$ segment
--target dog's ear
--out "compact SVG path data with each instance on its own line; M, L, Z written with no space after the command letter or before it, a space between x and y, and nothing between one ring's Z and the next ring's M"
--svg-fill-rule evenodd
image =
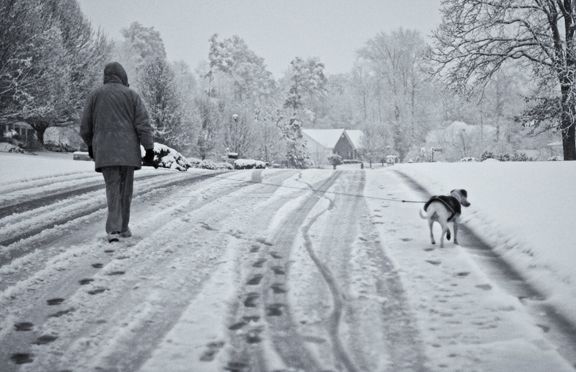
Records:
M461 189L460 191L462 195L466 198L467 198L467 191L465 189Z

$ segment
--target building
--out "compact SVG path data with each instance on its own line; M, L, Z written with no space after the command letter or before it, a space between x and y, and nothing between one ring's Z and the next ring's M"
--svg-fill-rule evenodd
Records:
M10 123L0 123L0 142L7 142L24 147L28 147L36 140L35 136L35 132L32 127L28 124L24 122L14 122Z
M333 154L338 154L345 160L359 160L363 132L359 130L331 129L302 129L302 133L306 141L307 148L314 166L322 166L329 165L328 157Z

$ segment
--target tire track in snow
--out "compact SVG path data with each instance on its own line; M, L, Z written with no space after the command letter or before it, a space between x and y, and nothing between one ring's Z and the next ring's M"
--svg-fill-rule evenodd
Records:
M326 213L334 209L337 205L336 201L323 196L329 201L329 206L312 217L307 224L303 226L302 231L304 239L306 251L320 272L330 291L333 303L333 308L329 324L329 332L334 350L334 355L336 359L342 363L348 372L355 372L359 371L349 354L340 337L340 328L343 312L343 295L339 289L338 282L334 275L328 266L324 264L314 250L314 244L310 235L310 230L320 217ZM362 177L361 185L355 191L356 195L361 195L364 185L364 178ZM361 198L354 198L350 209L354 210ZM348 226L353 226L351 222Z
M75 207L70 213L64 216L60 216L43 222L41 220L32 228L18 232L0 241L0 246L7 247L16 242L36 236L43 232L77 219L88 215L102 209L106 208L106 203L103 198L102 201L93 205ZM134 197L140 196L160 188L165 188L175 186L186 186L215 176L219 174L204 174L198 176L196 175L174 180L162 181L158 184L146 185L141 185L141 189L134 193ZM28 252L33 247L24 248L19 246L18 249L8 249L4 251L0 257L0 267L15 258L20 257ZM49 234L41 238L41 243L44 245L58 238ZM52 209L48 209L45 214L57 212ZM58 202L62 198L55 198L51 201L54 203ZM102 185L98 187L98 189L104 189ZM8 225L10 221L3 221ZM84 201L79 201L80 205ZM39 242L35 242L37 246Z
M91 171L81 171L65 173L57 175L51 175L32 178L15 181L9 181L4 183L0 183L0 193L7 194L5 193L20 192L57 183L65 182L81 178L82 177L92 178L101 177L95 174L93 170Z
M285 365L295 370L314 371L322 370L321 366L305 345L306 343L297 330L297 326L292 318L286 291L290 254L294 240L304 220L326 192L338 179L340 172L336 172L313 187L310 195L306 197L297 209L286 216L283 224L275 231L269 240L262 240L251 248L256 260L244 279L244 284L238 292L245 294L241 297L241 302L235 305L235 310L232 318L237 321L230 326L232 342L236 349L231 352L230 360L226 369L230 371L269 371L262 344L267 344L267 340L262 340L264 328L271 337L271 346ZM257 316L267 323L268 327L262 325L250 328L250 324ZM283 204L289 201L284 199ZM245 327L250 329L245 332Z
M138 260L125 259L113 261L114 255L101 261L101 265L93 283L87 284L97 287L102 278L114 278L105 274L120 272L114 267L129 265L126 275L122 277L123 284L112 287L94 297L83 295L84 299L96 298L100 300L97 308L107 309L103 312L109 318L105 325L88 321L74 314L85 312L76 300L75 310L67 316L65 326L75 318L77 323L86 323L81 330L76 330L80 339L95 328L100 328L96 334L101 341L111 337L117 337L118 325L125 322L133 334L123 340L122 347L117 350L96 350L83 360L94 360L99 363L124 370L136 370L162 336L179 317L179 312L187 305L189 298L207 275L218 266L218 250L214 249L213 256L209 255L195 263L194 257L174 257L174 253L166 254L159 252L152 261L150 256L143 256ZM179 205L163 210L164 214L172 214L174 208L176 215L164 222L165 228L156 226L157 231L154 237L144 239L132 238L130 247L124 247L122 254L141 256L143 250L154 252L158 246L169 247L196 241L215 248L225 246L221 239L228 239L230 232L215 233L214 229L204 227L214 223L221 223L228 218L237 218L229 210L221 207L222 199L228 197L232 200L243 201L241 209L245 211L252 211L252 199L239 196L231 196L231 194L246 194L255 189L269 190L276 187L267 185L258 185L233 182L230 187L220 191L211 197L202 198L191 206ZM52 279L49 284L55 290L43 289L42 292L58 292L58 296L67 299L64 305L70 302L70 297L78 298L78 291L85 287L70 287L69 282L77 283L78 279L86 276L83 267L89 267L86 263L61 276L62 282ZM170 291L159 297L143 287L134 298L129 288L151 272L165 273L162 282L174 283L172 290L178 289L179 296L172 296ZM66 346L65 340L53 342L59 355L65 350L73 353L84 348L82 341ZM188 261L187 274L180 278L170 266L176 262L180 267L179 259ZM56 353L42 362L44 366L53 368L58 357ZM28 317L34 319L43 318L45 314L34 315L34 311L42 310L42 303L32 307L32 314ZM179 228L167 222L176 220L183 226L195 225L194 229ZM115 246L105 243L96 245L99 249ZM143 301L144 309L140 311L134 305ZM174 228L183 233L173 236ZM205 186L211 192L215 187ZM45 370L40 367L31 370ZM125 310L134 308L134 312ZM128 277L134 278L127 282ZM147 292L152 296L148 299ZM126 347L131 351L127 354Z
M46 191L37 196L28 194L24 197L19 198L7 204L0 207L0 219L15 214L24 212L49 205L61 200L84 194L101 189L105 187L103 180L99 179L99 180L85 183L64 188L59 188L52 191ZM145 175L135 178L135 182L160 176L159 174L154 174L150 175Z

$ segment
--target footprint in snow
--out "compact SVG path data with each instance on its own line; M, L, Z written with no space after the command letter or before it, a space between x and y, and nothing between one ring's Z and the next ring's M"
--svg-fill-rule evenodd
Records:
M261 281L263 277L263 275L259 274L257 274L252 277L252 278L247 281L247 285L256 285L260 284Z
M258 260L252 265L252 266L256 268L262 268L264 264L267 260L263 258L262 258Z
M275 283L271 285L271 288L275 294L282 294L287 292L287 291L282 283Z
M90 278L83 278L85 279L81 279L79 282L80 285L86 285L94 281L94 279Z
M100 287L96 288L87 292L88 294L93 295L99 294L104 292L108 290L108 289L103 287Z
M16 364L20 365L25 364L32 363L34 359L34 354L30 353L15 353L10 356L11 360Z
M404 238L400 239L404 242L408 242L413 240L410 238Z
M48 315L48 318L58 318L70 313L74 311L76 309L72 308L70 308L68 309L59 311L55 313Z
M283 313L282 309L284 306L284 304L278 303L268 305L266 309L268 317L269 316L279 316L283 315Z
M228 327L229 330L236 331L241 329L245 327L245 326L249 323L241 319L241 321L235 323Z
M270 251L270 255L275 259L281 259L284 257L276 252L272 251L271 253Z
M201 355L200 360L200 361L207 362L212 361L214 360L217 353L223 348L225 344L222 340L218 342L210 342L207 346L207 350Z
M260 295L259 294L255 292L252 292L247 294L246 298L243 303L245 307L256 307L256 300L259 299Z
M95 263L91 265L93 268L97 268L98 269L103 267L103 264L101 263Z
M22 322L14 324L14 326L15 330L20 332L23 331L29 331L33 329L34 325L33 323L29 322Z
M47 301L47 305L52 306L59 305L64 302L64 299L62 298L54 298L52 299L48 299Z
M457 272L455 275L459 277L467 277L470 273L471 272L466 272L462 271L464 272Z
M285 275L286 273L283 267L281 266L274 266L271 268L275 275Z
M439 260L427 260L425 261L433 265L440 265L441 263L441 261Z
M33 344L38 345L43 345L48 344L55 341L57 338L57 336L49 335L43 335L39 337L33 343Z
M260 246L256 245L252 245L250 251L252 253L254 253L259 252L260 248Z
M123 271L111 271L113 272L106 273L106 275L111 276L116 276L123 275L126 273Z

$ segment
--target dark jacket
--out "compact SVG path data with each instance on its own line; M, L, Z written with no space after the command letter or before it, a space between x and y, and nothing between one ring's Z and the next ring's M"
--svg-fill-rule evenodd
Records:
M128 87L128 78L124 69L117 61L106 65L104 72L104 85L92 92L87 100L81 121L80 134L86 144L91 147L93 151L96 171L100 172L103 167L114 166L131 166L139 170L142 164L141 157L140 143L145 149L153 149L153 132L145 106L137 93Z

